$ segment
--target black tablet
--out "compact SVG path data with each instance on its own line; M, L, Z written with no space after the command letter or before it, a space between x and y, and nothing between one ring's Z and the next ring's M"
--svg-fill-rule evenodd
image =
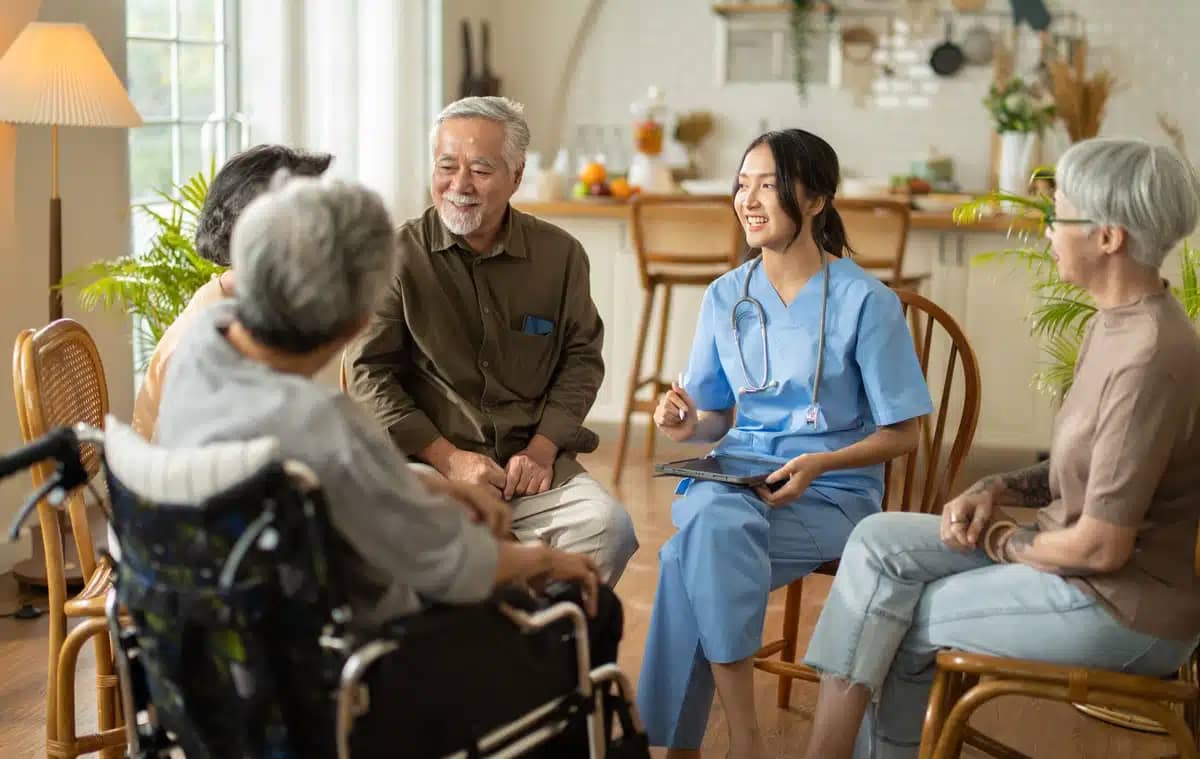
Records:
M770 474L780 468L781 463L755 458L720 454L699 458L692 458L655 465L655 476L676 476L715 481L752 487L763 485Z

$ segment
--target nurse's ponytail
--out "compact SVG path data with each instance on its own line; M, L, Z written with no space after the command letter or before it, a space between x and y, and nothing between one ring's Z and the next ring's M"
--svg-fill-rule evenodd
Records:
M816 244L834 256L854 255L854 251L849 244L844 224L834 204L834 196L840 180L839 160L835 151L826 141L812 133L799 129L788 129L768 132L755 139L747 148L743 157L755 148L764 143L769 146L775 161L777 177L777 189L781 206L800 231L804 225L801 198L824 197L825 204L820 213L813 217L811 233ZM747 260L761 254L760 249L748 249L745 256ZM738 183L735 179L733 193L736 199Z
M813 218L813 236L817 245L834 256L841 257L846 254L854 255L855 253L849 244L843 220L835 206L833 197L827 197L822 211Z

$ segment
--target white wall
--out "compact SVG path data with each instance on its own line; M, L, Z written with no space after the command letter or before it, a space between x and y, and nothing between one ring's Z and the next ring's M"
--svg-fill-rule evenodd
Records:
M0 345L5 355L20 329L42 326L47 320L48 199L50 192L50 130L46 127L32 126L0 127L0 304ZM60 193L62 197L64 271L68 272L98 259L126 254L129 237L129 199L126 129L61 128L60 133ZM125 70L124 0L4 0L0 15L0 49L6 49L27 21L78 22L88 26L115 70L122 78ZM132 407L133 385L130 329L126 318L115 314L81 312L73 293L64 298L64 315L81 321L93 335L105 365L112 412L128 420ZM20 444L14 406L10 371L3 371L5 391L0 399L0 450L9 450ZM5 526L30 489L29 477L15 477L0 485L0 524ZM0 572L28 554L28 545L12 547L0 542Z
M588 31L582 28L592 7L603 8L607 0L442 0L443 18L442 51L443 69L443 100L447 103L458 98L463 65L460 19L470 18L476 75L480 67L481 45L480 20L487 19L491 22L492 43L491 66L494 75L501 79L501 94L523 103L532 129L531 150L552 153L558 146L558 132L565 114L563 103L577 65L576 44ZM618 49L610 52L614 57L621 54Z
M811 87L808 102L800 100L792 83L745 84L720 87L715 84L715 38L719 22L707 0L603 0L595 23L585 36L564 104L552 99L584 14L585 0L563 3L517 0L445 0L444 58L447 100L457 95L460 55L458 20L464 14L492 16L496 70L504 81L504 94L527 101L535 148L545 151L570 142L577 124L626 124L630 105L651 84L662 86L673 110L710 109L719 119L703 151L711 172L723 177L734 169L743 148L765 120L771 128L800 125L825 137L837 148L847 172L878 177L907 171L911 159L924 155L932 144L956 158L960 182L968 189L981 189L987 180L991 124L980 102L990 78L990 68L970 69L955 79L943 80L928 110L855 108L849 95L823 86ZM1127 85L1111 102L1103 134L1164 139L1154 119L1159 109L1169 110L1185 129L1194 159L1200 157L1200 58L1195 51L1196 32L1200 27L1200 4L1192 0L1160 0L1134 4L1123 0L1060 0L1054 6L1078 11L1086 19L1092 50L1088 66L1109 66ZM565 108L562 130L557 130L558 108ZM989 0L995 10L1007 9L1007 2ZM1049 146L1066 147L1064 137Z

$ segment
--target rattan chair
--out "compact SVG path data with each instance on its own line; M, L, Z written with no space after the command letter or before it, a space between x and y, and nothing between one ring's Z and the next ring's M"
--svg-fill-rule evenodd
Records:
M67 496L61 512L44 499L36 506L44 545L49 606L48 677L46 699L46 756L67 758L98 751L105 759L122 756L126 738L118 711L118 685L104 609L105 596L112 583L111 565L96 558L83 490L78 489ZM23 441L28 442L55 428L83 422L100 427L108 410L108 395L104 371L96 346L82 324L63 318L39 330L26 329L19 334L14 345L13 376L17 414ZM77 736L75 720L75 677L79 651L90 638L95 645L98 733ZM63 546L67 533L64 523L69 523L85 584L79 595L68 597ZM54 472L54 464L45 461L30 468L35 487L42 485ZM84 458L85 469L93 477L99 470L99 453L89 448ZM70 621L80 621L68 630Z

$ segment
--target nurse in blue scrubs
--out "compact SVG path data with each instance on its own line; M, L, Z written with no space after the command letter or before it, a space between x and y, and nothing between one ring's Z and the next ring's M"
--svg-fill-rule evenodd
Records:
M854 263L834 198L839 178L838 158L829 144L809 132L793 129L766 133L749 145L740 167L733 203L752 253L746 263L715 281L705 293L687 372L656 407L655 424L674 440L715 443L719 453L770 459L780 465L770 480L776 489L752 489L707 481L683 481L671 511L677 531L660 552L660 574L638 693L638 705L653 744L670 748L668 757L698 756L715 689L720 695L730 730L730 757L753 759L764 755L756 720L752 681L752 656L760 646L768 593L839 557L854 524L882 508L884 463L918 445L919 419L933 407L896 294Z

